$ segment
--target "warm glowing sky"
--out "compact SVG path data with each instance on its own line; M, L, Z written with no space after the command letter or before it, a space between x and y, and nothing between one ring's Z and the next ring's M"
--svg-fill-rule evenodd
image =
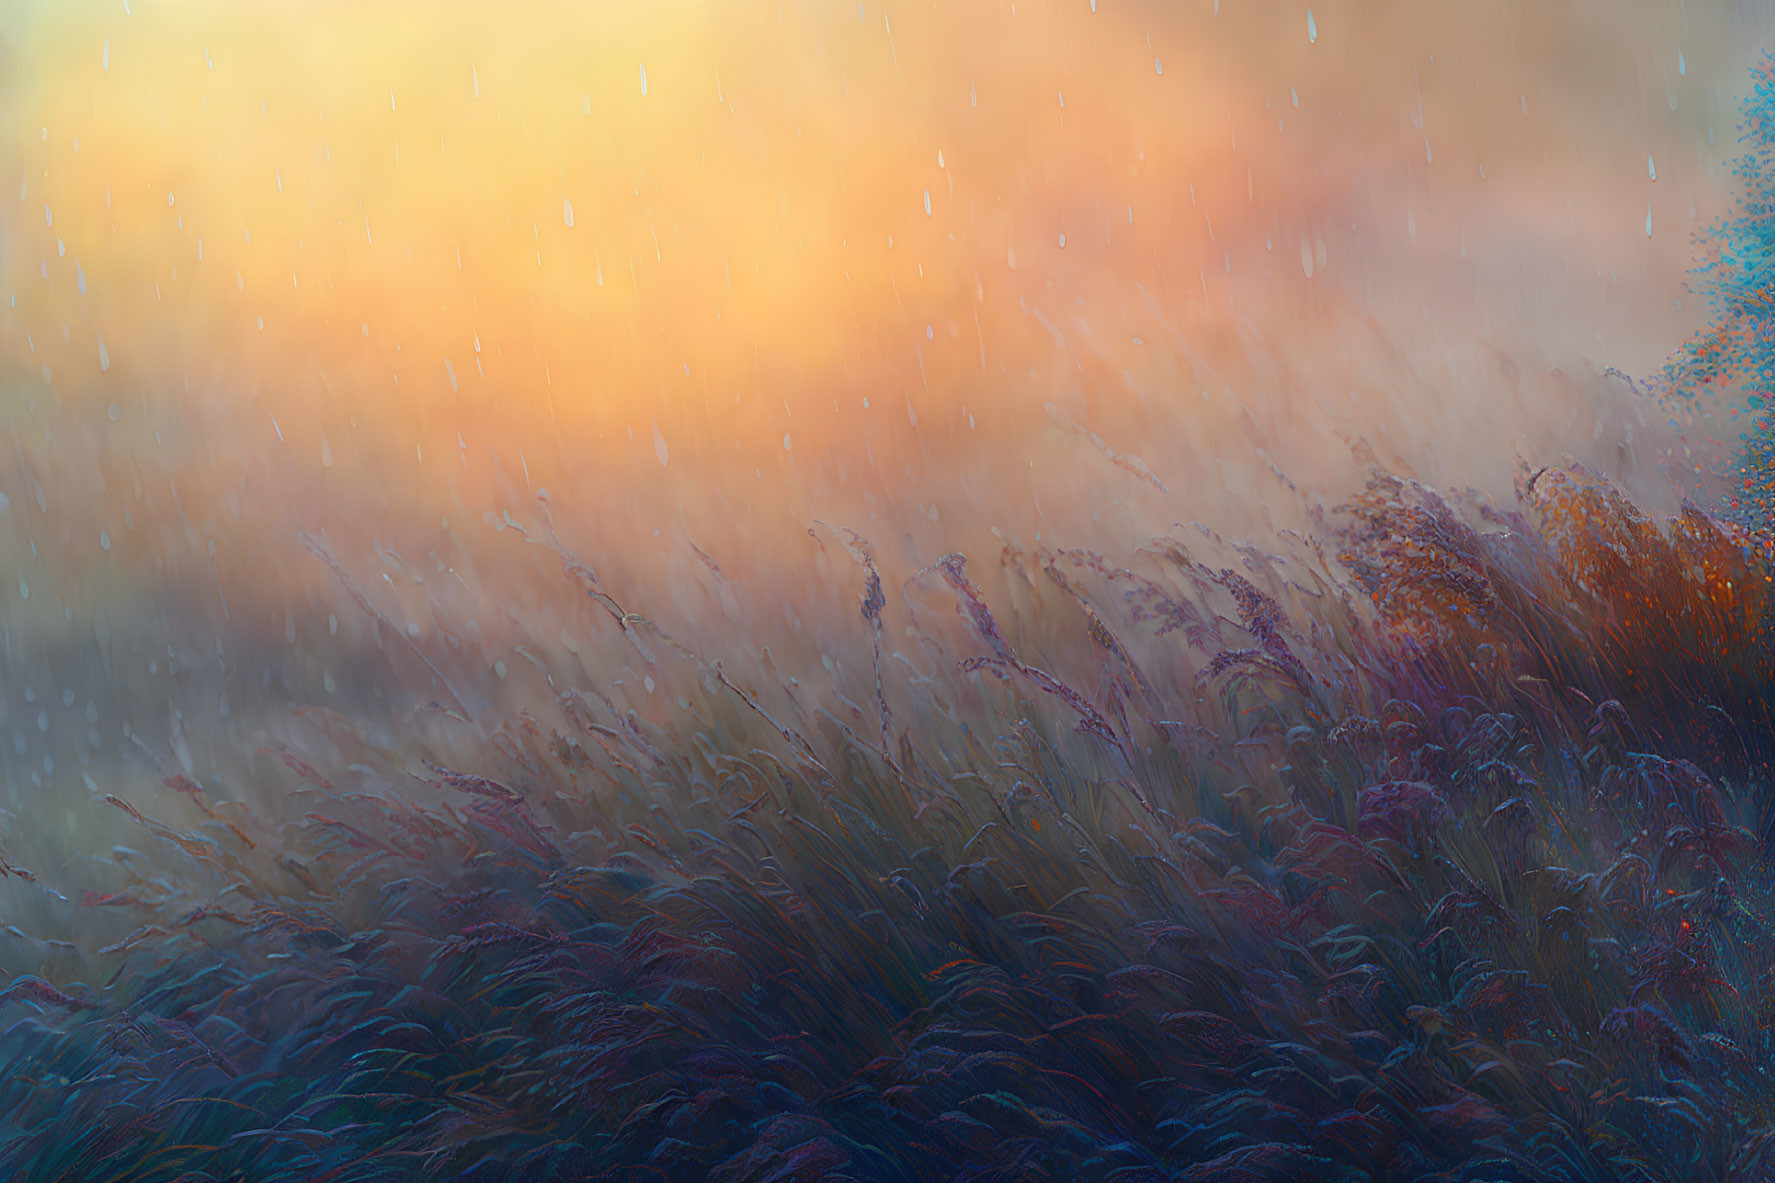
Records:
M906 562L977 540L989 525L1132 542L1181 518L1238 521L1279 492L1266 456L1311 482L1348 460L1334 431L1372 435L1437 479L1500 483L1517 451L1610 450L1624 430L1550 369L1587 388L1601 366L1652 367L1694 322L1677 304L1692 231L1721 204L1736 95L1769 15L1694 2L1488 3L1285 2L1067 3L243 4L108 1L8 6L0 135L0 362L25 467L59 473L106 535L141 537L122 511L145 472L184 473L183 518L235 548L286 550L295 525L398 536L402 522L523 507L527 485L555 488L607 549L689 537L710 550L773 547L819 516L857 524ZM1139 456L1170 493L1113 464L1103 449ZM96 533L77 526L67 547L97 563Z

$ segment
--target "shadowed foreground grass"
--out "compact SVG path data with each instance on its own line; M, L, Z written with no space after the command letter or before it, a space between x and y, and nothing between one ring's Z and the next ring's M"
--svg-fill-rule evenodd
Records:
M105 939L44 946L45 976L20 976L0 996L0 1173L40 1180L700 1179L1761 1180L1775 1170L1775 1094L1767 1075L1775 985L1767 832L1770 572L1750 538L1693 510L1659 527L1603 480L1570 465L1524 474L1513 508L1445 497L1376 468L1365 491L1276 554L1194 532L1122 556L1040 549L944 558L901 587L885 586L864 538L822 530L818 546L854 572L853 628L872 664L825 687L705 661L609 592L554 533L545 502L529 530L561 555L560 597L628 676L600 687L556 678L492 729L469 724L459 674L390 638L393 697L422 706L407 735L308 707L262 737L252 795L197 783L167 763L160 796L109 800L135 837L92 864L84 899L8 863L14 912ZM314 545L365 606L350 561Z

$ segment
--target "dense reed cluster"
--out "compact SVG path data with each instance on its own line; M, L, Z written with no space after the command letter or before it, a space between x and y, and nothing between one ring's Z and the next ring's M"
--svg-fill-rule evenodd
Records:
M1275 553L1194 530L1121 557L1052 548L944 558L895 589L860 535L822 533L813 542L856 574L851 620L872 668L827 689L710 662L622 603L558 540L562 589L658 693L560 682L489 730L441 702L431 716L473 741L431 742L307 707L259 753L257 795L199 784L167 763L161 795L109 801L137 837L94 865L107 886L61 902L45 876L23 886L93 939L45 949L45 974L18 978L0 994L0 1175L41 1180L703 1179L722 1180L1759 1180L1775 1175L1775 1093L1767 1074L1775 1006L1775 901L1766 857L1772 572L1750 537L1694 509L1660 527L1602 478L1569 464L1523 475L1515 507L1444 495L1376 468L1366 489ZM413 702L448 696L442 670L410 648Z

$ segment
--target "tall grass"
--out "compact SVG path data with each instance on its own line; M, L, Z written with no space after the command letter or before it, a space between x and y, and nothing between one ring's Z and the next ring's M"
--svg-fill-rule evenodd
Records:
M1754 418L1725 501L1654 516L1607 477L1570 459L1523 469L1506 501L1427 486L1395 450L1353 443L1366 484L1339 505L1301 492L1330 469L1285 475L1277 440L1319 442L1297 406L1355 426L1359 396L1318 398L1331 378L1221 314L1176 328L1147 297L1176 355L1153 350L1155 388L1197 394L1110 437L1077 413L1093 380L1068 337L1037 314L1072 364L1043 420L1006 400L996 444L1032 497L1046 539L944 520L970 553L921 553L885 457L917 452L958 491L942 513L984 505L966 486L1010 479L958 417L946 442L858 429L860 502L816 477L805 486L823 506L880 505L873 536L836 513L814 522L795 559L812 574L745 582L783 554L747 555L749 569L651 540L635 509L715 454L673 443L580 488L621 491L598 505L530 495L530 461L463 485L505 500L472 547L461 519L483 508L453 483L471 460L461 422L438 415L431 477L456 498L434 532L432 489L353 460L311 424L323 476L264 454L218 461L210 442L270 404L221 399L210 417L51 406L29 399L13 433L19 596L0 628L9 678L34 662L65 678L0 702L0 1178L195 1183L200 1180L1775 1180L1775 496L1767 419ZM1716 322L1666 372L1666 395L1701 394L1698 428L1662 461L1684 485L1729 421L1732 383L1769 377L1768 109L1775 83L1757 75L1741 173L1746 195L1699 272ZM1534 406L1502 351L1490 360L1521 439L1568 411L1625 480L1675 438L1631 381ZM1102 476L1166 495L1212 498L1273 525L1236 539L1192 523L1128 546L1169 503L1088 499ZM1504 439L1489 401L1402 426L1451 452ZM684 534L731 522L733 550L775 537L711 480L712 508L679 520ZM1128 438L1224 420L1159 465L1122 449ZM1413 366L1376 323L1350 356L1398 378ZM1308 305L1353 342L1370 297L1313 296ZM1214 440L1239 437L1265 462L1212 475ZM108 478L131 496L120 528L97 505ZM1037 469L1055 448L1076 448L1101 468ZM125 752L147 776L110 765L120 700ZM319 530L351 511L391 531ZM68 792L77 775L103 819L78 814ZM555 468L585 468L557 426ZM1299 237L1305 281L1330 257ZM76 714L78 678L110 686ZM267 521L316 531L285 546ZM1381 391L1372 421L1409 405Z
M1741 534L1694 509L1661 528L1604 480L1572 464L1524 474L1515 507L1461 502L1376 468L1366 490L1274 553L1192 531L1124 555L1007 545L1001 555L951 556L893 588L860 535L822 531L809 543L850 565L854 661L819 686L706 660L607 589L540 507L526 530L561 560L551 611L577 615L619 677L606 694L565 674L559 639L526 642L548 676L494 708L473 703L447 653L388 640L390 694L420 710L401 731L307 708L261 738L254 795L199 784L167 760L159 796L108 799L132 837L83 873L96 888L70 899L12 848L13 899L77 933L4 991L0 1062L0 1170L17 1179L1301 1179L1756 1179L1775 1168L1767 1062L1775 995L1766 830L1771 568ZM352 562L315 545L371 613Z

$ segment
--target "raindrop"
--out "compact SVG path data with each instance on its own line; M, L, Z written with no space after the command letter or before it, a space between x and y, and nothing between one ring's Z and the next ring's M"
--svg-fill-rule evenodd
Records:
M1162 62L1156 58L1154 60L1155 70L1156 74L1162 76L1163 72Z
M1651 237L1653 233L1652 216L1652 206L1648 203L1645 228L1646 237Z
M445 367L452 391L459 391L459 386L458 382L451 359L446 357L444 361Z
M1058 245L1060 249L1064 249L1066 245L1066 236L1063 232L1058 235Z
M659 463L663 468L668 465L668 448L656 419L653 421L654 443L655 453Z
M786 432L783 438L783 446L786 451L791 450L791 435Z
M647 80L644 61L639 66L640 92L644 98L647 94Z
M110 548L110 541L108 533L105 530L101 529L99 537L101 549L108 552Z
M325 434L323 432L321 446L321 461L324 468L331 468L333 464L333 455L330 448L330 444Z
M1678 55L1678 68L1679 76L1686 76L1686 63L1683 52L1679 48Z
M101 69L108 72L109 64L109 41L108 37L104 41L101 57Z
M924 191L923 198L924 211L928 217L932 215L932 210L930 194L928 189Z
M101 335L97 337L97 342L98 356L101 372L108 371L110 363L108 351Z
M77 291L79 295L84 296L87 291L87 284L85 275L80 263L76 259L77 287Z
M563 197L563 215L565 225L570 228L574 225L574 214L570 199Z
M1650 180L1656 182L1657 176L1654 159L1649 153L1648 158L1648 172Z
M1315 17L1310 7L1307 14L1307 31L1310 44L1316 43L1318 32Z
M473 87L473 94L477 101L480 96L480 91L478 79L478 70L474 62L471 59L471 76Z

